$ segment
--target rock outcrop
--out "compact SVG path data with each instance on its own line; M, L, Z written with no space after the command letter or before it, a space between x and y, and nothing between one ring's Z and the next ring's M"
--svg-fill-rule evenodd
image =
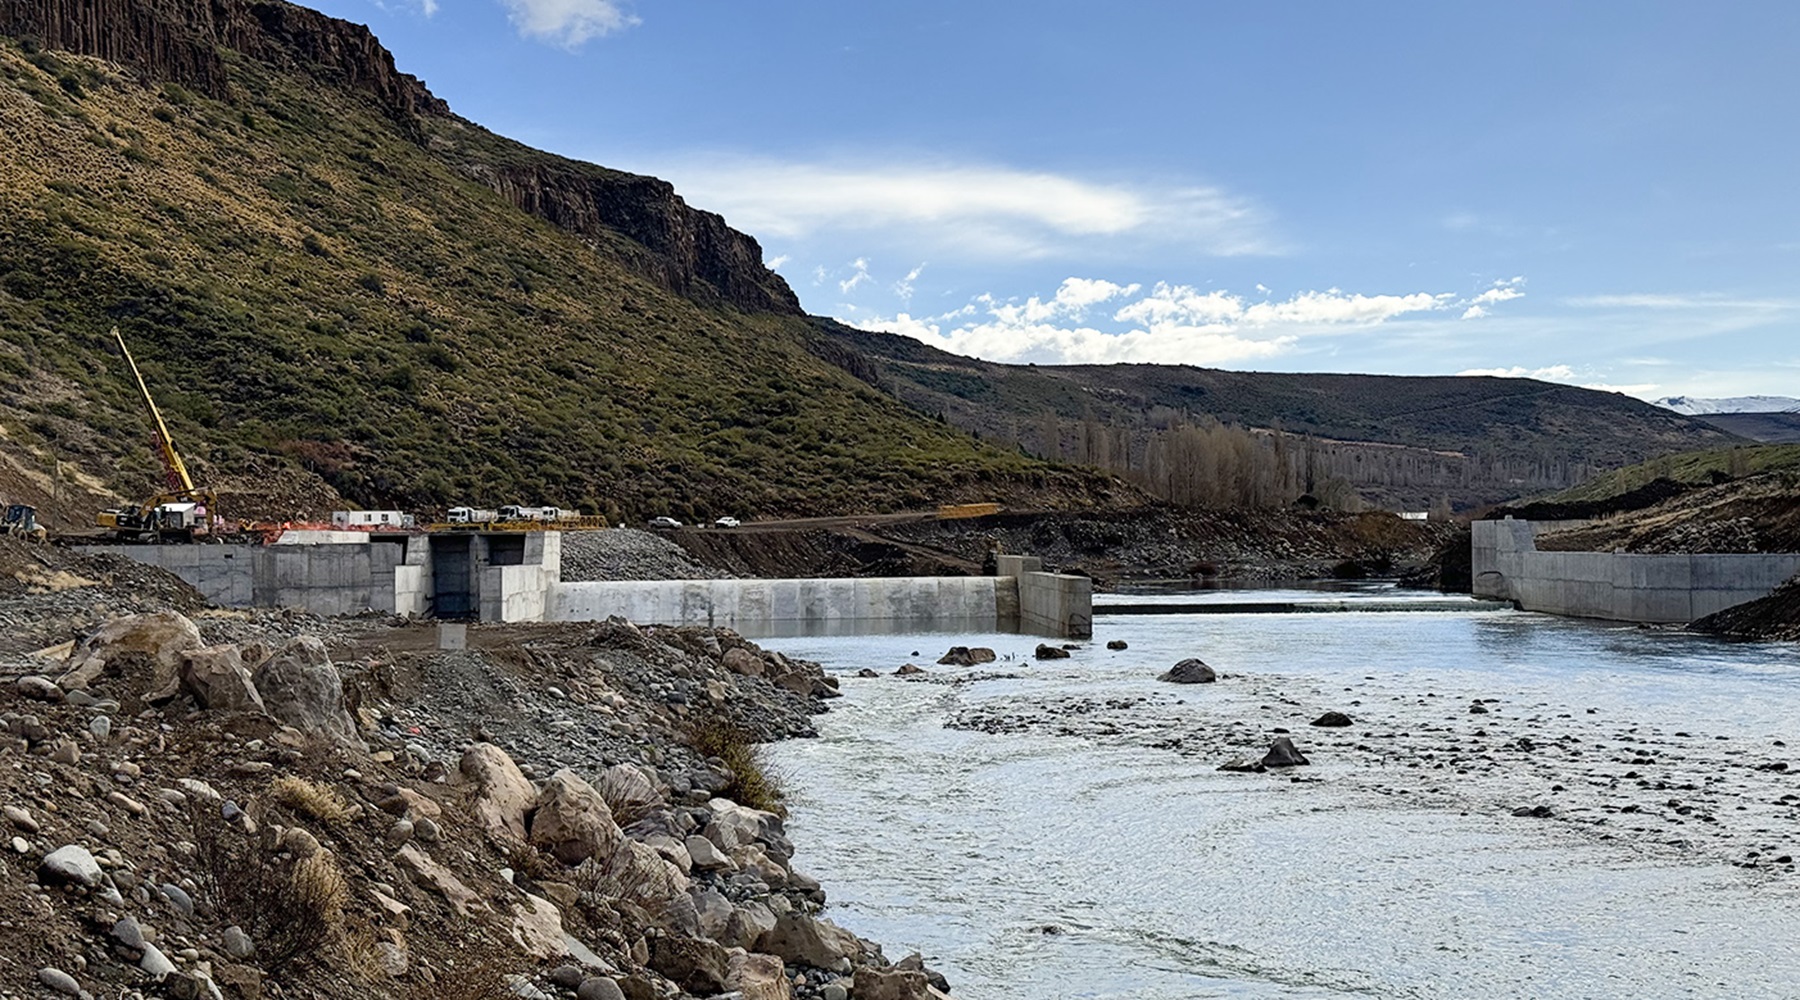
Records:
M277 68L303 70L325 81L369 94L392 113L449 115L448 106L415 77L397 71L392 56L367 28L280 0L11 0L0 6L0 33L34 41L45 47L94 56L137 70L150 78L186 85L214 97L227 97L232 80L228 61L219 48L232 49Z
M762 250L756 239L729 227L720 215L690 207L667 181L537 154L536 162L502 164L475 160L461 164L461 169L521 210L580 236L599 237L615 231L642 245L650 253L630 262L639 272L672 291L705 304L723 303L748 311L800 315L798 300L785 281L764 266Z

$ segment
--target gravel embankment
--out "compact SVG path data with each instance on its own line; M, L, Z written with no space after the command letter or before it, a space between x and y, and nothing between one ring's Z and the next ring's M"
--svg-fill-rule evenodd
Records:
M621 528L600 531L564 532L562 544L562 580L568 582L619 580L708 579L728 578L730 574L695 562L680 545L655 533L637 529Z

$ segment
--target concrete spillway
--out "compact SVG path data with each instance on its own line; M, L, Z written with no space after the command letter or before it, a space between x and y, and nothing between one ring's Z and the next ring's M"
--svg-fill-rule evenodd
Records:
M1106 602L1094 605L1094 614L1098 616L1125 615L1205 614L1264 614L1364 612L1378 613L1511 610L1513 606L1509 602L1460 598L1428 599L1430 598L1385 601L1373 600L1237 601L1233 602L1209 601Z

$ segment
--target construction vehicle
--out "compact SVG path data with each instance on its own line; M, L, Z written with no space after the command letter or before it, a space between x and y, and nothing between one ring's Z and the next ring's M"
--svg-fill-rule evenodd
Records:
M111 532L119 540L140 540L147 537L162 541L188 541L213 534L222 524L217 496L213 491L195 486L140 372L118 328L114 326L112 333L131 371L143 401L148 409L155 434L155 448L164 468L167 489L132 507L109 508L97 514L96 525Z
M10 536L21 537L34 542L43 543L47 538L47 530L37 523L35 507L23 504L11 504L6 507L4 517L0 522L0 532Z
M477 525L492 522L498 519L499 515L498 511L464 507L450 507L445 518L447 523L459 525Z

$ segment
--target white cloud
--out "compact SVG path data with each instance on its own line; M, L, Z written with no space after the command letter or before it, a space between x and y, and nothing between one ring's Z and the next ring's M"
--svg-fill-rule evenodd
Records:
M873 279L868 269L868 261L864 258L857 258L849 264L853 272L851 277L838 282L841 293L848 294L859 286Z
M1506 368L1469 369L1457 372L1456 375L1465 377L1480 376L1507 378L1525 378L1549 381L1570 382L1576 377L1571 365L1558 364L1533 369L1517 366Z
M511 20L522 36L552 43L568 48L576 48L591 39L626 29L641 23L637 17L627 12L617 0L503 0ZM435 6L435 0L424 0L429 6Z
M1502 368L1469 369L1457 372L1458 376L1484 376L1506 378L1523 378L1570 384L1591 390L1620 393L1638 397L1646 397L1660 387L1658 383L1613 384L1602 381L1591 381L1592 374L1579 374L1572 366L1565 364L1554 364L1536 368L1517 366Z
M1190 286L1173 286L1160 282L1149 295L1122 308L1113 316L1118 321L1153 324L1228 324L1258 327L1282 325L1377 323L1406 313L1436 309L1440 306L1440 298L1426 292L1407 295L1347 295L1338 289L1302 293L1282 302L1245 302L1241 297L1222 291L1200 292Z
M1504 302L1524 297L1525 293L1520 286L1524 284L1526 279L1520 275L1512 278L1497 280L1489 288L1470 299L1467 307L1461 315L1461 319L1468 320L1484 318L1492 314L1491 306Z
M777 270L791 259L791 256L787 254L781 254L764 262L764 267L772 271Z
M886 239L905 239L913 248L951 256L990 259L1047 258L1075 249L1091 256L1098 241L1113 240L1179 244L1185 251L1224 256L1280 253L1281 248L1262 209L1248 199L1211 186L1161 187L1107 183L1051 173L984 164L786 161L721 154L641 165L649 172L673 180L686 199L724 214L734 227L766 237L801 239L832 233L879 233Z
M1445 309L1454 297L1420 292L1406 295L1354 295L1338 289L1303 293L1279 302L1249 302L1228 292L1160 283L1145 294L1141 286L1071 276L1051 296L1006 300L984 295L949 313L922 318L903 311L892 317L847 321L858 327L905 334L950 352L1000 361L1038 361L1050 363L1104 363L1127 362L1205 365L1229 363L1279 355L1295 349L1304 336L1334 328L1367 328L1412 313ZM1092 323L1087 316L1096 306L1116 302L1111 315Z

